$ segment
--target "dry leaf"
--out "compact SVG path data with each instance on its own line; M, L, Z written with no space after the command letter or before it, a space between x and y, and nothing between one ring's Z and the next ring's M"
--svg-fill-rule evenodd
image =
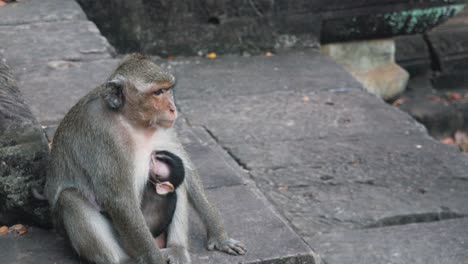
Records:
M290 188L287 186L279 186L281 187L276 188L281 191L283 190L287 190Z
M27 232L27 228L21 224L15 224L17 225L13 225L10 229L14 231L19 235L22 235Z
M311 99L307 96L303 96L302 100L304 101L302 102L309 102L310 100Z
M444 101L441 97L432 95L430 97L429 95L429 100L433 102L438 102L436 103Z
M398 107L406 102L408 100L405 98L400 98L396 100L395 100L392 105L396 107Z
M0 235L4 235L4 234L8 233L9 229L7 226L4 226L0 227Z
M264 56L270 57L275 55L271 52L266 52L265 51Z
M214 59L217 58L217 54L214 52L210 52L212 53L208 53L206 57L210 59Z
M453 101L458 101L462 99L463 97L460 93L454 92L452 92L448 94L448 98Z
M7 3L1 0L0 1L0 7L5 6Z
M444 144L449 144L447 145L455 144L455 143L454 139L450 137L447 137L440 140L440 142Z

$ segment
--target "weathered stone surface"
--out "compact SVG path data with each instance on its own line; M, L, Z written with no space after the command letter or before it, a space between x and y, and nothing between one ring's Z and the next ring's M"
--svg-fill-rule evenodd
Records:
M464 264L468 259L468 219L449 220L432 223L416 224L376 229L357 230L342 232L336 232L311 239L306 238L309 243L316 246L326 263L330 264L353 263L368 264L381 263L404 264L410 263L419 264L438 264L443 263Z
M331 140L338 137L377 134L391 132L402 136L420 131L423 126L417 126L412 118L393 109L374 96L358 89L345 92L334 92L320 91L320 87L310 86L297 86L293 88L305 90L301 92L271 92L266 94L229 96L211 101L207 104L205 100L191 99L178 100L186 117L190 120L191 124L204 126L215 135L221 144L231 144L256 142L262 144L268 145L272 142L287 141L297 141L305 139L314 139ZM198 84L197 79L192 79L192 84ZM257 89L262 89L263 84L259 83ZM270 75L272 83L276 79ZM220 79L212 79L214 84ZM341 81L337 77L337 82Z
M31 195L31 188L36 188L41 191L45 180L45 172L48 155L48 149L45 137L38 123L27 106L24 102L14 80L9 71L6 65L0 62L0 225L7 224L13 224L20 221L42 225L48 225L48 210L47 206L36 201Z
M246 186L241 185L232 187L226 187L208 190L208 196L220 209L228 232L235 238L245 242L249 251L243 256L233 256L223 253L206 250L206 238L205 231L194 211L190 212L191 228L190 241L191 245L189 250L194 264L258 263L279 264L311 264L318 263L319 257L268 207ZM22 236L11 234L0 237L0 256L2 263L35 264L63 263L67 264L84 263L72 251L67 242L62 238L51 232L31 227L28 232Z
M74 61L102 59L111 57L112 48L104 37L100 35L99 31L92 22L79 20L77 21L64 21L60 23L39 23L27 24L16 26L0 26L0 53L6 58L7 62L16 72L21 71L28 72L36 65L58 60Z
M428 45L423 36L419 34L419 35L402 36L395 38L395 46L396 50L395 55L396 62L405 69L412 75L423 74L431 69L431 57Z
M292 91L301 92L310 87L317 90L344 90L361 89L361 85L356 81L343 69L327 58L312 50L284 53L273 57L259 56L247 58L231 56L224 56L217 60L201 59L178 59L162 65L174 72L177 78L176 99L197 98L211 98L215 101L226 96L240 95L267 94L273 91ZM184 109L184 104L179 105Z
M433 221L462 217L468 214L466 203L468 195L467 175L468 161L455 147L443 145L429 137L424 127L402 112L359 89L341 90L325 89L299 81L292 91L284 91L278 86L269 85L273 91L268 93L255 91L235 94L230 92L218 97L214 92L209 103L201 96L188 96L179 101L185 116L192 125L205 127L240 165L247 169L259 188L313 249L318 245L314 239L328 233L343 232L365 228ZM179 75L179 81L189 83L196 89L203 90L206 77L199 75L190 76L190 81ZM224 90L224 75L215 75L210 78L213 90ZM283 79L293 81L294 75L275 75L269 72L270 83ZM304 62L297 56L295 63L291 62L289 69L300 69ZM245 85L235 67L230 78L239 80L238 87ZM340 77L325 80L330 85L341 82ZM230 69L228 65L217 64L217 72ZM260 81L255 88L259 91L267 91ZM361 254L372 259L373 253L361 250ZM321 67L338 67L332 63ZM450 250L441 243L441 250ZM327 243L326 237L319 243ZM380 255L384 259L389 255Z
M406 89L407 83L409 79L409 73L394 62L392 62L387 64L379 66L373 69L366 72L352 72L353 77L360 81L367 91L377 96L386 100L393 98L402 93Z
M429 39L436 55L440 66L440 70L446 72L455 71L461 69L468 69L468 33L468 26L465 31L459 32L446 31L438 32L432 32L427 35Z
M15 25L39 22L71 20L86 20L86 16L78 4L72 0L43 0L39 1L31 0L24 0L9 4L0 8L0 25Z
M447 19L453 16L464 7L464 1L442 1L421 1L417 2L399 1L375 1L373 5L368 2L355 2L356 8L351 10L343 8L323 14L323 22L321 38L322 43L329 43L353 40L359 40L383 38L399 35L422 33L443 22Z
M182 121L179 125L181 138L189 153L196 163L207 191L208 198L220 209L227 231L234 238L245 242L248 248L248 253L244 256L232 256L217 252L210 252L206 250L206 232L194 211L190 212L191 242L190 252L194 263L241 263L310 264L317 263L318 257L276 213L267 204L263 197L255 187L243 184L239 177L243 173L238 166L234 166L229 156L200 128L190 128ZM22 238L11 234L4 236L0 236L0 259L6 263L34 263L43 264L55 261L62 263L81 263L66 244L64 240L53 234L33 227Z
M44 65L39 67L35 67L27 72L21 72L17 73L19 86L25 97L25 101L29 104L33 112L42 123L58 122L78 100L90 91L99 85L105 82L117 65L119 60L113 59L100 60L80 62L64 61L51 61Z
M239 185L244 183L239 173L239 167L231 158L225 157L227 154L209 135L206 131L199 127L189 128L183 120L178 120L177 129L179 133L179 137L190 156L194 164L196 164L198 171L204 183L204 187L209 189L224 186L232 186Z
M464 113L458 110L454 104L450 103L445 99L441 99L446 96L442 93L435 94L428 96L426 94L408 94L404 94L405 98L409 98L400 106L400 109L410 114L414 118L424 125L432 136L439 138L451 136L458 130L464 126ZM435 99L431 100L431 96Z
M203 235L204 233L198 224L193 223L192 244L193 259L195 263L210 263L217 264L240 263L260 263L283 264L289 263L308 264L319 263L318 258L292 230L283 223L257 195L244 186L237 186L212 189L208 191L208 196L223 213L223 219L226 225L227 230L235 238L245 242L249 252L244 256L226 256L225 254L217 252L208 252L203 249L206 247L206 239Z
M360 1L328 1L324 0L308 1L301 0L289 1L275 1L263 0L234 2L230 1L173 1L169 4L163 1L134 1L130 2L121 0L101 1L79 0L89 17L93 20L116 47L122 52L142 51L160 55L188 54L193 55L198 53L205 54L210 51L221 53L238 53L244 51L255 53L266 50L317 46L318 38L328 43L332 42L387 37L404 34L412 34L425 31L452 16L463 6L460 0L449 1L439 0L410 2L401 0L364 2Z
M352 42L338 43L323 45L321 49L322 53L328 55L335 61L346 68L358 72L367 72L377 67L394 61L395 51L395 44L393 39L381 39L379 40L357 41Z
M361 82L364 88L371 93L376 95L384 99L390 99L401 93L406 87L407 82L409 78L409 74L395 63L395 43L391 38L386 40L359 41L353 42L328 44L322 47L322 53L326 54L345 67L357 80Z
M21 236L18 236L12 233L0 237L0 258L2 259L2 263L10 264L48 264L52 263L69 264L77 264L82 262L78 261L71 248L64 239L49 230L48 231L35 227L29 227L28 232Z
M431 44L434 54L436 57L436 65L440 71L445 72L460 71L461 69L468 70L468 9L458 14L460 15L444 24L427 33L427 37Z
M301 235L311 236L336 230L357 229L369 226L381 226L389 222L395 225L414 221L421 218L425 221L433 221L442 215L449 218L468 214L465 204L468 193L468 183L466 179L466 167L468 163L455 147L442 145L430 139L419 136L397 137L387 134L373 136L375 137L335 139L331 142L324 140L310 140L272 143L267 147L256 144L230 146L232 153L252 168L251 174L259 187L283 213ZM438 157L426 154L438 152Z

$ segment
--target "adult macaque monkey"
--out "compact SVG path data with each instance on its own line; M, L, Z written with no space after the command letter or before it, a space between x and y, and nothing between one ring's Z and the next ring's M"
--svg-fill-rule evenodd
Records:
M92 91L78 102L67 114L57 129L52 145L50 166L45 191L50 204L55 225L70 241L72 246L80 256L94 263L140 263L159 264L166 263L165 255L172 264L190 263L188 252L188 199L192 203L207 227L209 250L215 249L236 255L245 253L245 247L239 242L228 237L224 229L219 213L207 200L199 177L172 128L177 115L171 89L176 81L172 75L164 72L146 57L141 55L126 56L107 82ZM160 250L156 247L140 207L142 203L143 192L148 180L151 152L167 150L182 158L186 174L183 184L176 190L178 199L175 212L167 236L167 249Z

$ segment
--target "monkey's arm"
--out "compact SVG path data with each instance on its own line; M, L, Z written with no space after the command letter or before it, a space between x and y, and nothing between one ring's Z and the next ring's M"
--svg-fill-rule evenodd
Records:
M219 211L209 202L205 194L198 172L193 168L186 177L187 183L187 189L189 196L191 202L203 221L207 229L208 241L208 250L212 250L216 249L233 255L242 255L246 253L246 248L244 244L238 241L228 237L223 225Z
M166 263L160 252L154 245L152 234L147 226L142 212L140 206L129 169L121 165L125 162L115 162L116 158L112 159L110 154L102 159L108 161L95 165L99 168L98 172L106 172L94 178L94 185L101 191L96 193L96 197L106 214L108 214L113 225L118 234L123 245L129 255L138 263L151 263L153 264ZM111 178L107 173L113 173Z

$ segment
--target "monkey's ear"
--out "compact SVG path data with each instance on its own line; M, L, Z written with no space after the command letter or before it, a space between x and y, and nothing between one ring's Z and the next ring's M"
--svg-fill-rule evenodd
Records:
M123 93L123 89L125 85L125 79L121 76L116 76L116 77L110 80L104 84L105 88L105 92L103 96L103 98L109 108L113 110L119 110L124 104L125 99Z

